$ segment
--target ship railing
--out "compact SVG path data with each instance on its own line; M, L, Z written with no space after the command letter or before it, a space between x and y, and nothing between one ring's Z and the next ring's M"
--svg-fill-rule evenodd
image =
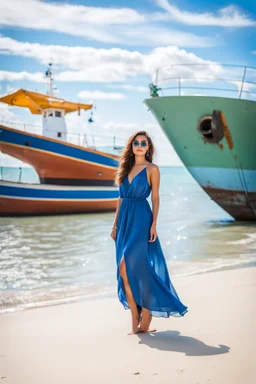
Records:
M118 154L123 148L125 144L125 138L120 137L115 135L97 135L89 133L65 132L60 132L61 136L59 140L80 146L107 152L109 153ZM15 122L11 121L0 120L0 125L1 125L19 130L29 133L35 134L42 135L42 126L38 125L24 124L20 122ZM52 131L54 135L54 132L56 135L56 131ZM52 130L47 130L50 132Z
M241 99L255 100L256 96L256 67L227 64L205 63L175 64L161 67L157 69L152 78L152 83L150 84L151 96L160 96L160 91L163 96L171 94L182 96L186 95L205 96L216 96L233 97Z

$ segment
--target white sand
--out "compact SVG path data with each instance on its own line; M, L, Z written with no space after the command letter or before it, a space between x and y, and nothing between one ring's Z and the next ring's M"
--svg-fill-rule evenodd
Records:
M0 316L0 383L9 384L52 384L131 383L214 384L252 384L256 382L256 268L241 269L173 279L172 280L182 301L189 307L189 311L183 318L153 319L152 325L158 329L158 333L127 336L130 326L130 312L125 311L117 299L98 300L33 309Z

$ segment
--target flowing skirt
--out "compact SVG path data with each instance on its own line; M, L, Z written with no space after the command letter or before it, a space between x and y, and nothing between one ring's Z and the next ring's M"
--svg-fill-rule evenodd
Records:
M125 309L129 308L124 289L122 277L120 275L120 263L123 256L125 262L127 275L133 296L139 311L142 307L148 309L152 315L156 317L183 316L188 311L186 306L181 302L175 289L170 279L166 262L158 236L155 242L149 242L150 234L150 230L152 223L152 212L147 199L124 199L121 205L118 218L118 227L116 241L117 278L118 296Z

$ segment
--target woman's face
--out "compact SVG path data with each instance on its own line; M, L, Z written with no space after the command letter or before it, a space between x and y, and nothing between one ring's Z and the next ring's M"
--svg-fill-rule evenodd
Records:
M144 155L144 157L146 153L149 148L149 144L146 136L142 135L139 135L133 140L132 145L132 149L134 154L137 155Z

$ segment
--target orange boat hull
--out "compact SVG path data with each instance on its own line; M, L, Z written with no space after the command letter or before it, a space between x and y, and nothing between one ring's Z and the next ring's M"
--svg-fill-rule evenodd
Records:
M65 214L87 213L94 212L101 212L112 211L116 209L117 199L110 200L106 201L93 201L95 202L87 201L51 201L38 201L19 199L12 198L0 197L0 216L23 216L42 215Z
M70 158L64 158L57 154L40 152L40 154L33 149L16 147L11 144L0 143L0 148L2 152L14 157L32 166L36 171L42 184L74 185L80 185L109 186L114 185L114 180L116 169L104 167L103 165L89 164L81 160Z
M91 186L113 186L119 157L108 153L98 151L90 148L86 148L38 135L16 130L8 127L0 126L0 151L18 159L32 166L36 170L42 184L72 185Z

